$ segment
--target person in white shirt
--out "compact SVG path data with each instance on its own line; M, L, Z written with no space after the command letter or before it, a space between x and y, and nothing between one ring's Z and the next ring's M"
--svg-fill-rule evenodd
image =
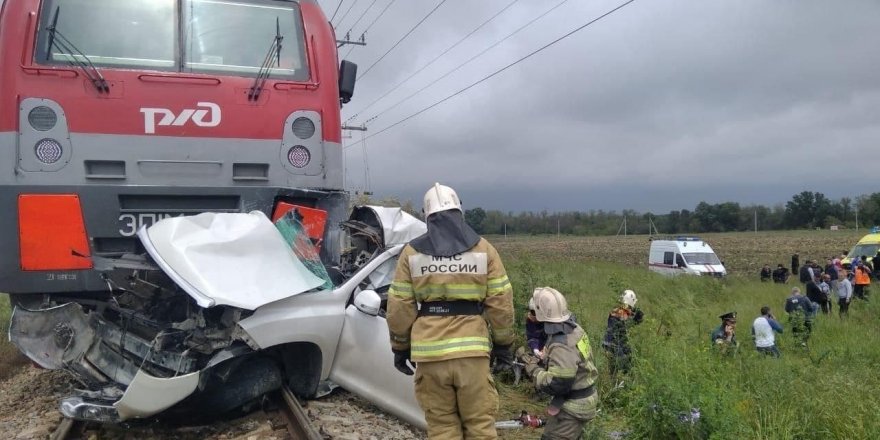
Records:
M851 281L847 278L845 270L841 270L836 293L837 294L839 309L839 317L843 318L848 316L848 310L851 299L853 295L853 287Z
M783 333L783 328L778 322L772 314L768 306L761 307L761 316L755 319L752 326L752 333L754 337L757 351L766 355L770 355L777 358L780 357L780 353L775 343L775 333Z

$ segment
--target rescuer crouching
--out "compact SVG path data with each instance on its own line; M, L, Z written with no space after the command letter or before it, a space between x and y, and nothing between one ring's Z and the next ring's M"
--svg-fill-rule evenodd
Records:
M565 297L555 289L548 287L536 288L532 295L536 319L544 324L544 330L547 336L543 360L525 347L517 349L517 357L524 365L524 369L533 380L537 390L551 395L552 399L547 407L548 419L541 439L581 439L586 423L595 417L598 398L596 387L598 372L595 366L589 340L585 332L573 319L568 309Z

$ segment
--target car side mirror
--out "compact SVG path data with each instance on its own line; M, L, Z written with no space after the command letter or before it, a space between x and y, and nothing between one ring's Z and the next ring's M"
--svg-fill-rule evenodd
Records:
M340 100L342 104L348 103L353 96L357 72L357 65L354 63L343 59L340 64L338 82Z
M381 306L381 299L378 293L373 290L364 290L356 295L353 303L356 308L360 311L371 316L378 316Z

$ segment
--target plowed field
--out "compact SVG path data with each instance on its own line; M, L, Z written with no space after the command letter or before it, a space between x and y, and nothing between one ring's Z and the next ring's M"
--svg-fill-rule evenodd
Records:
M712 246L731 274L737 276L756 277L764 263L774 267L780 263L789 268L792 254L798 252L801 264L808 259L820 260L822 266L826 257L839 255L842 251L850 249L867 231L862 229L838 231L781 231L698 234ZM597 261L647 267L649 238L646 234L611 237L533 236L492 236L488 237L502 255L530 255L542 260L558 258L568 260Z

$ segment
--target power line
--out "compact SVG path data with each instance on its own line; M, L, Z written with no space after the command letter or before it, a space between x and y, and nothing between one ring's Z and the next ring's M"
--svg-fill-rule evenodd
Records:
M539 48L465 87L438 101L396 122L379 131L367 136L360 141L345 147L347 149L370 138L385 132L455 97L488 80L527 59L537 54L570 36L593 24L619 10L635 1L636 0L628 0L618 6L563 35Z
M386 6L373 20L360 34L366 34L367 31L380 19L396 0L391 0ZM342 58L347 58L355 46L352 45L346 53Z
M531 25L561 6L569 0L563 0L542 13L487 47L483 50L470 58L419 89L376 114L371 118L374 119L399 106L413 97L454 73L499 45L505 41Z
M372 2L361 14L349 28L348 32L346 33L350 33L353 29L360 21L372 7L376 4L378 0L373 0Z
M335 27L334 25L334 29L341 24L350 12L358 2L360 0L354 0L345 12L341 17L339 21Z
M392 51L414 31L448 0L441 0L434 8L417 23L405 34L389 49L381 56L360 75L357 77L357 81L361 79L372 70L372 68L376 65L383 59Z
M435 62L460 44L496 18L520 0L513 0L492 16L480 24L466 35L450 46L441 53L406 78L390 88L382 95L360 110L347 120L349 121L356 117L361 113L365 111L384 98Z
M332 22L339 10L344 0L339 0L339 2L330 20L331 24Z

